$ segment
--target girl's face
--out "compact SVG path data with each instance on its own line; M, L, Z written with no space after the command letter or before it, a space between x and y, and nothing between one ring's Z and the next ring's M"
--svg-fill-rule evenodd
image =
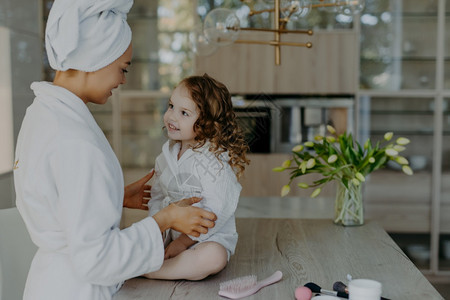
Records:
M127 73L127 69L131 62L132 54L132 46L130 45L123 55L109 65L97 71L87 73L85 84L85 88L82 97L85 103L92 102L90 103L102 104L106 103L108 99L112 94L112 90L116 88L120 85L126 82L125 74Z
M164 124L167 129L169 138L173 140L181 141L182 150L183 149L190 145L195 145L196 141L195 140L196 134L194 131L194 125L198 118L199 114L197 106L192 99L191 99L187 90L183 85L176 87L169 101L168 108L164 116Z

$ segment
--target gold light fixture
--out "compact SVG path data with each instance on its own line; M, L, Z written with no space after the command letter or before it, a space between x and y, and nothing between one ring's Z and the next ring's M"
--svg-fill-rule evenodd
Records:
M289 1L281 0L274 0L272 8L257 10L253 10L253 0L241 0L241 2L248 4L250 8L249 17L263 13L274 13L274 28L241 28L239 19L232 10L224 8L218 8L211 10L206 16L202 28L197 30L195 37L193 51L200 55L208 55L213 53L218 47L236 43L268 45L275 47L275 64L280 66L281 60L281 46L290 46L312 48L312 42L301 43L293 42L285 42L281 40L281 36L288 33L313 35L313 30L290 30L286 28L288 23L293 16L300 17L304 17L308 15L311 9L321 7L336 7L342 14L351 15L359 14L364 6L364 0L318 0L314 3L310 0ZM274 32L274 39L269 41L261 40L242 40L238 39L240 30L247 31Z

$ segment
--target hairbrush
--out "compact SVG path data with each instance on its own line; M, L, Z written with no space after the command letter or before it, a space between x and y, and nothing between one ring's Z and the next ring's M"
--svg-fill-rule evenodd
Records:
M277 270L274 274L264 280L258 281L256 275L251 275L233 279L222 283L220 283L218 295L232 299L238 299L249 296L256 293L262 288L277 282L282 279L282 272Z

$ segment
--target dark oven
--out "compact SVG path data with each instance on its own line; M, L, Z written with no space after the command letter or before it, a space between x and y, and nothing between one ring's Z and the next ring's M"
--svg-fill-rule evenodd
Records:
M234 110L236 114L238 123L245 133L245 137L252 153L290 153L294 146L313 139L317 135L326 135L326 125L333 125L338 132L353 131L354 100L352 96L305 96L301 97L271 96L264 95L252 96L246 96L236 96L232 97Z
M233 104L238 124L244 132L246 141L250 148L250 153L268 153L273 152L272 112L273 108L270 104L270 102L259 100L250 100L239 97L233 97Z

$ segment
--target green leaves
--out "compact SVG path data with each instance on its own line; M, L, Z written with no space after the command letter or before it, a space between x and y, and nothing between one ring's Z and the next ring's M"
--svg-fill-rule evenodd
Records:
M316 173L320 174L324 177L315 181L311 184L301 182L297 186L304 189L312 187L316 187L310 197L315 197L321 193L321 186L332 180L340 180L347 188L350 183L354 185L358 185L365 181L365 177L370 173L385 166L389 159L402 166L402 171L408 175L412 175L413 171L409 166L408 160L398 154L406 149L405 145L410 143L409 139L402 137L397 138L395 142L392 142L394 134L388 131L384 136L383 142L387 144L383 148L378 140L374 147L371 140L367 139L362 147L354 138L352 134L343 133L338 136L333 126L327 126L328 131L333 136L318 136L312 141L308 141L301 145L295 146L292 150L292 159L282 162L281 166L271 169L276 172L282 172L286 170L290 170L290 182L282 187L281 195L284 196L290 192L290 184L295 178L312 173Z

